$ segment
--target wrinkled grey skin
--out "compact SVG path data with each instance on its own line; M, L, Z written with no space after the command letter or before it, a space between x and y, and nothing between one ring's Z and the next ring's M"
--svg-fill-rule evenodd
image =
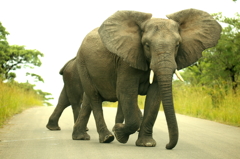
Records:
M80 80L79 75L77 71L76 61L76 57L66 63L60 71L60 75L63 75L64 86L59 97L58 103L56 107L50 117L46 126L49 130L61 130L61 129L58 124L59 119L61 115L65 108L71 105L73 110L74 122L76 122L80 109L81 111L81 106L83 98L83 91L82 84ZM118 108L116 117L115 122L118 123L123 123L124 119L120 106ZM140 115L142 118L142 114L139 108L138 110ZM88 130L88 128L85 129Z
M77 71L76 62L76 57L66 63L60 71L60 75L63 75L64 86L58 100L58 103L51 116L50 117L46 126L49 130L61 130L61 129L58 124L59 119L61 115L65 108L71 105L72 107L73 112L74 122L76 122L80 109L81 111L81 106L83 98L83 91L82 84ZM121 109L119 105L117 112L115 123L123 123L124 121L124 117ZM142 118L142 114L139 108L138 110L139 114ZM88 128L85 129L88 130Z
M59 119L61 115L65 108L71 105L73 110L74 122L76 121L79 113L83 98L83 90L81 82L77 71L76 62L76 57L66 63L62 69L60 70L60 74L63 75L64 86L59 97L58 103L54 111L50 117L46 126L49 130L61 130L61 129L58 124Z
M124 143L128 141L129 135L135 132L140 125L139 118L137 111L137 100L138 94L146 94L146 99L144 111L144 115L136 145L151 147L156 145L156 141L152 138L152 131L158 112L160 104L162 101L168 127L169 135L169 142L166 146L167 150L175 147L178 141L178 127L174 109L172 93L172 77L175 70L184 68L196 62L202 55L202 51L208 48L215 46L220 37L221 27L208 13L198 10L192 9L188 9L166 16L170 19L151 18L151 14L133 11L119 11L114 14L104 21L101 27L90 32L85 38L77 54L77 65L81 80L84 84L83 87L84 91L82 109L74 126L72 138L84 140L89 137L85 129L91 108L95 118L100 142L111 142L114 138L110 131L108 130L103 117L102 106L102 101L119 101L125 120L125 124L120 123L116 123L113 129L115 136L119 142ZM149 85L149 78L150 70L153 70L154 74L153 84Z

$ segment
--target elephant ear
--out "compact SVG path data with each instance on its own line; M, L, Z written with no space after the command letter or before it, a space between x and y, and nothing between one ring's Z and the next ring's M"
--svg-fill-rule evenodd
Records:
M169 18L179 23L180 29L180 33L182 40L179 47L178 53L176 58L176 62L178 67L178 70L186 67L189 66L197 61L202 55L202 51L208 48L215 46L217 44L222 29L218 22L209 14L203 11L194 9L186 9L188 10L183 10L166 16Z
M141 34L140 25L145 21L151 18L152 14L148 13L144 13L135 11L117 11L117 12L104 21L98 31L102 41L106 48L111 52L119 56L131 66L138 69L143 70L148 70L148 67L146 59L143 52L143 47L141 43Z

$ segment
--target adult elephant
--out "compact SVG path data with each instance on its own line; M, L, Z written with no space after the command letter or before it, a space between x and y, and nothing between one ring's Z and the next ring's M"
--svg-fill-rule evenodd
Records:
M133 11L119 11L114 14L104 21L100 28L95 29L88 34L83 41L78 52L77 57L78 70L81 80L84 84L83 106L78 118L74 126L74 130L72 135L73 139L86 139L90 136L84 131L88 119L90 107L92 108L96 122L100 142L112 142L113 136L107 128L103 117L102 106L102 101L119 101L125 120L125 124L120 123L116 123L113 130L118 141L122 143L126 143L130 134L134 133L140 125L139 118L137 111L137 100L138 94L147 94L146 98L143 121L141 125L140 132L136 144L138 146L146 146L151 147L156 145L156 141L152 137L152 129L156 119L161 101L163 105L168 127L170 140L166 147L168 149L174 148L178 140L178 128L174 110L172 91L172 77L175 70L184 68L196 62L202 55L202 51L216 45L219 38L220 38L221 26L206 12L194 9L187 9L168 15L169 19L151 18L152 14ZM150 70L153 70L154 74L153 84L149 85L149 78Z
M64 85L59 97L57 106L56 107L50 117L46 126L49 130L61 130L58 123L60 117L65 108L66 108L71 105L72 107L74 122L76 122L79 112L80 111L83 98L83 93L82 83L79 76L77 69L76 62L76 57L67 62L60 71L59 74L63 76ZM118 107L117 113L115 121L117 123L123 123L124 119L124 117L120 107ZM138 109L139 115L142 116L140 109ZM88 128L85 129L88 130Z

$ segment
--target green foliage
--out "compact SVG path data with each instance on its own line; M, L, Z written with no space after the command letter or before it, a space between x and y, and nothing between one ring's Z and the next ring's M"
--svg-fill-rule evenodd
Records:
M36 74L32 73L26 73L26 76L30 76L35 78L35 82L42 81L40 82L44 82L44 79L40 76Z
M44 102L43 103L48 106L52 106L52 104L46 101L53 99L52 97L48 97L52 95L53 94L46 92L41 91L43 90L35 90L38 95L42 98Z
M39 57L43 57L43 54L37 50L31 50L25 49L25 47L24 46L13 45L9 46L8 46L7 50L3 53L5 55L2 58L0 65L0 73L4 79L10 80L15 78L16 77L15 73L9 71L13 71L19 69L20 69L23 67L27 68L25 67L33 68L33 66L41 66L41 62L39 58Z
M10 35L9 34L3 26L1 22L0 23L0 76L2 81L5 80L13 80L16 76L15 72L10 72L19 69L28 67L30 68L34 68L34 66L38 66L37 67L41 66L41 62L39 58L43 57L43 53L39 52L41 51L35 50L25 49L25 46L11 45L8 44L6 35ZM43 81L43 80L40 76L35 74L31 74L31 75L37 77L35 78L40 80L38 81Z
M186 81L187 81L193 85L206 85L214 89L218 88L231 89L235 94L239 84L240 68L240 15L238 14L233 18L224 17L221 13L216 13L218 14L213 14L214 18L219 21L227 24L227 27L223 28L222 33L217 45L215 47L205 50L203 53L204 56L195 64L185 69L183 75Z
M7 57L5 54L5 53L7 50L9 46L8 42L7 41L6 36L9 35L9 34L4 27L3 28L1 21L0 24L0 64L5 62L4 58L5 60ZM0 68L0 72L2 72L5 70L2 70L1 66Z

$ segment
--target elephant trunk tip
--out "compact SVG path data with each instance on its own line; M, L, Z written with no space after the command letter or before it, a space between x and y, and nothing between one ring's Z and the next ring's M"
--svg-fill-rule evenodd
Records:
M175 139L171 141L166 145L166 149L169 150L173 149L177 144L178 140L178 137L175 138Z

